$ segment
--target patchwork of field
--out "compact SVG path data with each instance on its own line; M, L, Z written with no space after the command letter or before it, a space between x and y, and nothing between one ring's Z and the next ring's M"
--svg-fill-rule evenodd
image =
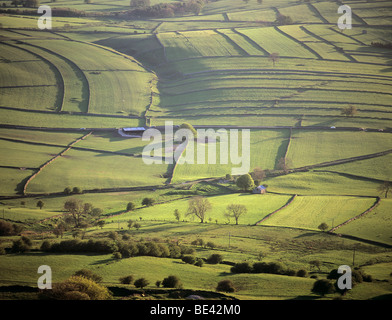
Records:
M254 261L262 251L267 261L285 261L291 267L307 269L310 260L319 259L324 264L318 276L324 277L331 266L352 263L352 250L359 244L357 260L380 278L376 284L367 283L352 296L364 299L390 293L390 283L384 283L390 272L391 218L392 204L380 186L391 181L392 62L391 41L392 4L387 0L368 1L364 0L346 1L352 10L352 29L340 30L337 25L339 1L253 1L224 0L204 2L198 14L160 15L148 19L130 18L125 12L130 9L130 1L97 1L56 0L56 6L89 13L86 17L54 17L52 31L38 31L36 9L25 8L23 16L8 0L2 5L14 13L2 15L0 33L0 214L7 221L23 224L35 231L48 230L58 222L55 217L63 213L64 202L72 197L101 207L105 227L91 226L83 230L88 237L106 237L110 230L128 234L134 239L162 237L167 242L190 244L201 237L216 243L217 249L197 248L197 255L204 258L218 251L230 262ZM216 281L229 274L240 291L232 296L240 298L287 299L309 295L314 279L262 274L231 274L229 265L221 264L197 268L172 259L137 257L114 262L110 256L6 254L0 260L1 284L17 283L34 284L27 271L38 262L53 265L57 279L61 281L85 265L94 266L108 284L114 284L126 269L155 283L175 269L186 287L214 291ZM210 127L227 131L239 130L237 153L223 154L227 146L222 136L207 142L197 138L188 144L178 163L146 164L141 157L150 141L120 136L118 128L164 126L167 120L179 125L187 121L197 129ZM265 195L240 192L234 181L238 175L251 172L260 167L268 175L260 183L268 187ZM187 215L189 198L203 195L212 205L203 224ZM237 224L225 215L228 204L242 204L248 209ZM323 221L336 234L342 234L342 239L320 231L318 227ZM172 154L178 143L172 148L160 144L156 150L164 156ZM126 225L130 219L141 223L141 230L132 230ZM82 189L82 194L65 195L66 187ZM153 207L141 204L145 196L155 199ZM243 140L243 129L250 129L250 141ZM350 106L355 111L347 116L341 111ZM135 211L126 211L128 202L135 203ZM37 208L37 200L44 200L44 208ZM161 4L161 0L151 0L150 5ZM226 179L226 174L233 174L233 180ZM174 216L174 210L179 210L180 218ZM39 4L54 5L47 0ZM71 230L64 237L72 238Z

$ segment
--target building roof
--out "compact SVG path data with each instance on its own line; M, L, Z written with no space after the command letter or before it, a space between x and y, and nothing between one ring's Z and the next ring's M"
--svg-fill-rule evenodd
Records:
M267 188L262 185L260 185L257 187L255 188L258 189L263 190Z
M128 128L123 128L123 131L143 131L147 130L143 127L132 127Z

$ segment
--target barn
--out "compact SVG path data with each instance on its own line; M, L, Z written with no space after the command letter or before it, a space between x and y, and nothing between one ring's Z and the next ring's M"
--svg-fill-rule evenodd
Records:
M257 194L262 194L266 193L266 187L262 185L259 185L259 186L253 189L252 193Z

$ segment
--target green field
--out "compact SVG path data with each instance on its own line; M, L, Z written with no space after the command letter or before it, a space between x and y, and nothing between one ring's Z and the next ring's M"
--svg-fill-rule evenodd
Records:
M0 235L0 286L16 285L37 286L37 266L44 264L52 266L55 282L64 281L78 269L87 268L102 276L104 286L120 286L119 277L131 274L148 279L146 296L139 290L134 296L114 297L118 299L173 299L166 289L156 287L155 282L173 273L180 278L185 290L202 290L216 295L216 284L223 279L231 279L237 291L224 295L242 300L334 299L363 300L391 297L391 198L392 68L392 6L389 0L344 2L352 9L352 29L340 30L337 25L341 2L280 0L248 1L229 0L192 2L172 0L153 0L136 10L129 1L92 1L60 0L39 2L54 9L52 30L39 30L37 9L5 0L0 25L0 209L1 226ZM161 258L151 254L119 259L106 252L43 252L40 247L43 241L58 242L72 239L80 241L101 240L112 242L114 254L123 244L153 242L162 245L175 244L191 248L194 256L206 260L213 253L222 254L224 263L195 266L184 263L180 258ZM146 146L155 146L162 156L170 156L181 144L178 140L172 146L124 136L121 128L165 126L169 122L177 127L186 122L198 129L222 129L227 133L239 132L239 141L230 140L226 162L224 135L207 142L200 136L190 140L177 163L146 164L143 160ZM373 277L373 281L360 283L342 297L337 293L321 296L311 292L314 283L341 265L358 267ZM281 262L287 274L235 273L230 270L235 262ZM235 185L238 176L263 169L266 176L256 183L266 186L266 194L254 194ZM208 200L211 205L204 222L187 214L190 199L197 196ZM79 200L101 210L93 212L89 205L83 207L80 222L63 207L68 200ZM37 293L14 292L0 291L0 299L37 299ZM241 204L248 211L236 221L224 214L230 204ZM23 235L32 239L31 251L16 250L16 241ZM23 231L12 234L6 223L23 227ZM295 274L300 269L307 270L305 278ZM245 129L250 130L250 140L243 140ZM153 198L153 205L144 204L145 198ZM323 221L329 226L324 232L319 227ZM315 260L320 261L320 268L310 265ZM165 139L171 135L159 128ZM130 228L129 220L139 223ZM202 238L204 245L194 243ZM350 106L352 113L343 113ZM135 208L128 210L131 201Z

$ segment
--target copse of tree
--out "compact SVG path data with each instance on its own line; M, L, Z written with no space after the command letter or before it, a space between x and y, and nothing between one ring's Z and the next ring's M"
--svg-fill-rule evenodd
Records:
M241 175L236 181L236 183L237 187L244 191L248 191L254 188L254 181L252 178L250 174L243 174L245 175Z
M24 236L20 237L22 238L13 241L12 243L11 252L14 253L23 253L29 251L32 247L32 241L28 238Z
M23 230L23 226L17 225L19 224L12 223L2 220L0 220L0 236L10 236L19 235Z

